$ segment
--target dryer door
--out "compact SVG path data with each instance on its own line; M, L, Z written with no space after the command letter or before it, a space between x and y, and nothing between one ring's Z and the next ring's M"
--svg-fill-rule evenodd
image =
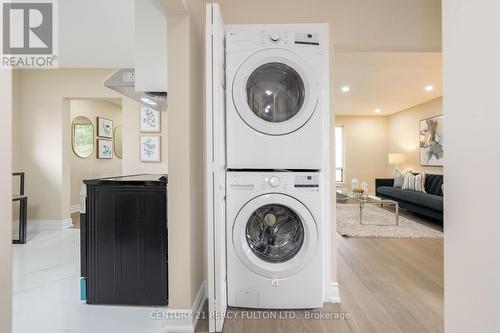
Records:
M234 78L232 86L233 102L240 117L248 126L261 133L269 135L285 135L295 131L307 123L315 111L318 103L318 83L312 71L302 59L294 53L285 49L274 48L256 52L247 58L238 69Z
M234 248L240 260L251 270L257 274L270 278L284 278L295 274L302 270L308 264L315 253L318 246L318 230L313 217L307 208L299 201L287 195L281 194L267 194L255 198L248 202L239 212L234 222L232 239Z

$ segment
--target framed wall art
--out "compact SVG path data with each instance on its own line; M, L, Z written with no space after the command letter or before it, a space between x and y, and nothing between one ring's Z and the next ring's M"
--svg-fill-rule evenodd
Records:
M100 117L97 117L97 123L98 131L97 136L102 137L108 138L112 138L113 136L113 122L112 120Z
M100 159L112 159L113 157L113 141L111 140L101 139L97 139L97 158Z
M444 159L443 136L443 116L441 115L421 120L420 123L420 153L420 165L425 166L443 166Z
M140 131L143 132L159 133L161 130L161 116L159 111L153 109L148 107L142 106L140 113Z
M140 157L142 162L161 162L161 136L140 136Z

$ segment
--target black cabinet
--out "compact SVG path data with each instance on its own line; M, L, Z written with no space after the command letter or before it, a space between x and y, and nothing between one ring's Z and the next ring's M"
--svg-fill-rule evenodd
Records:
M168 305L167 220L167 184L166 177L154 176L134 176L88 181L83 181L87 186L87 206L81 222L82 244L82 276L86 277L87 304Z

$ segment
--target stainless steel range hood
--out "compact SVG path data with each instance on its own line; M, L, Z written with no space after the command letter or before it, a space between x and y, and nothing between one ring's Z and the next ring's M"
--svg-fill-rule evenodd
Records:
M167 106L167 91L153 92L144 92L135 90L135 69L119 69L108 77L104 82L105 86L122 94L142 104L142 105L150 107L159 111L165 111Z

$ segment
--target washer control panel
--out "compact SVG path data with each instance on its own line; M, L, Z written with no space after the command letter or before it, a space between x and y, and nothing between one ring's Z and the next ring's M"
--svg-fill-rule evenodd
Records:
M319 175L315 174L306 174L304 175L295 175L294 187L297 188L319 188Z
M262 184L261 188L276 189L281 188L279 189L284 189L288 188L288 181L287 177L281 174L280 175L276 175L268 174L269 175L265 175L262 179Z
M302 173L268 173L261 176L258 188L268 190L287 190L295 188L313 189L317 189L320 187L319 182L319 177L318 173L313 173L306 172Z
M288 26L272 25L263 27L247 28L244 26L239 26L229 27L226 33L226 55L233 52L250 51L255 51L262 47L269 47L297 49L303 52L309 51L314 53L323 52L329 43L325 39L327 32L323 27L293 26Z

